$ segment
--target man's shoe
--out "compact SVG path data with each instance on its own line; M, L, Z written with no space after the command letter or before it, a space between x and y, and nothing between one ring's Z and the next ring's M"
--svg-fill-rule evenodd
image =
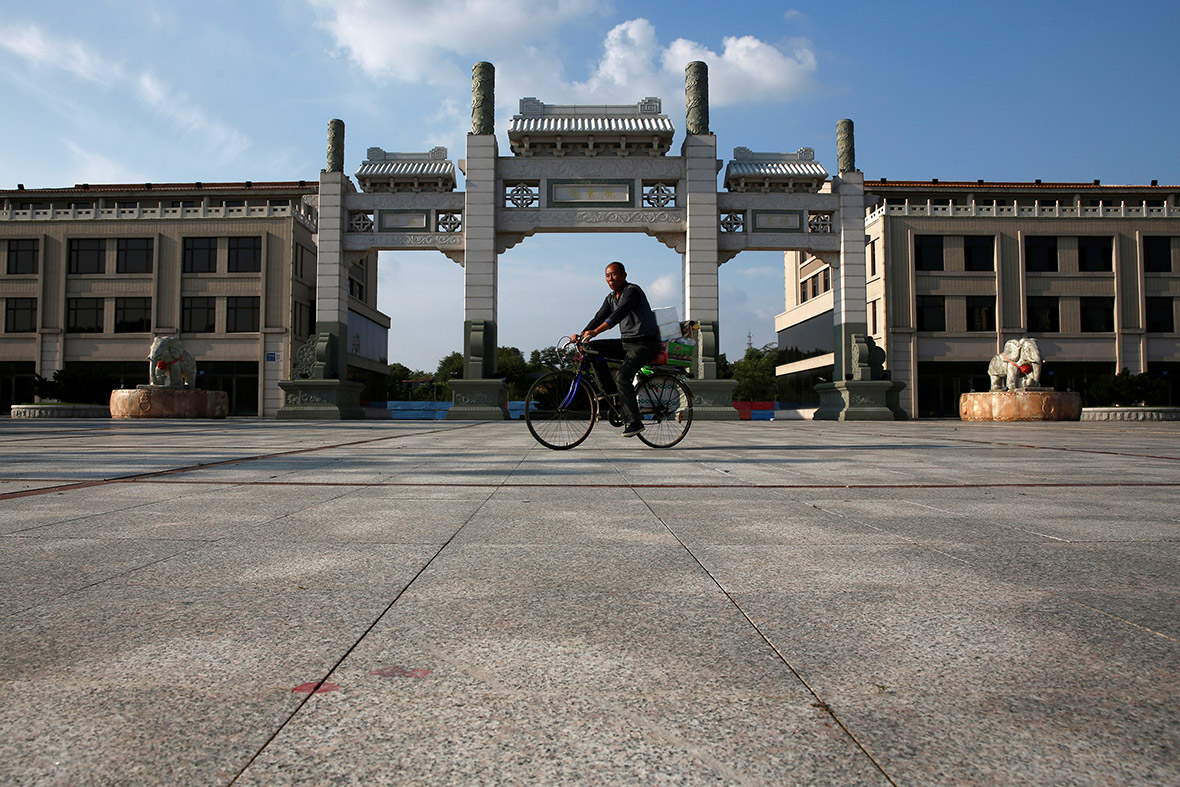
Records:
M641 423L635 423L627 426L622 433L622 437L633 437L644 431L645 426Z

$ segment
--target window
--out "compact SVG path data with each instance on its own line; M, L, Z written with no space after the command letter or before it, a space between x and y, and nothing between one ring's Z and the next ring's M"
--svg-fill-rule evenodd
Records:
M1171 237L1148 236L1143 238L1143 255L1145 272L1171 272L1172 268L1171 259Z
M245 207L245 200L223 200L223 207L228 208L232 208Z
M256 237L228 238L228 272L261 272L261 237Z
M10 333L35 332L36 328L36 298L7 298L5 312L5 332Z
M967 296L965 300L966 312L966 331L992 332L996 331L995 300L994 296Z
M115 298L115 322L114 329L115 333L149 332L151 328L151 298L145 297Z
M1025 263L1026 271L1033 272L1058 272L1058 261L1057 238L1050 236L1025 236Z
M175 200L170 203L170 208L194 208L199 207L197 202L194 200Z
M104 300L100 298L68 298L67 303L67 331L77 333L99 333L103 332L104 312Z
M349 280L349 295L363 302L364 300L365 288L364 284L350 277Z
M995 267L994 250L994 236L964 236L964 271L994 271Z
M38 270L38 255L39 241L35 239L8 240L7 259L7 273L11 275L16 274L36 274Z
M827 292L831 290L831 268L826 268L821 272L822 282L822 292Z
M916 235L914 239L915 248L914 252L915 270L922 271L940 271L944 269L943 256L943 236L929 235Z
M878 327L877 306L878 302L875 300L870 303L870 310L869 314L870 320L870 335L878 335Z
M1026 301L1028 330L1037 333L1054 333L1059 332L1059 315L1058 298L1054 296L1029 296Z
M869 276L872 277L876 275L877 270L876 265L875 241L869 243L867 247L868 258Z
M917 323L916 330L921 331L946 331L945 314L945 300L943 296L926 295L917 297Z
M151 273L153 268L153 254L154 240L150 238L132 238L130 239L118 239L117 244L117 262L116 269L117 273Z
M105 272L105 239L70 239L69 244L69 273L76 274L100 274Z
M117 209L121 211L126 210L138 210L138 203L129 201L121 201L117 203Z
M808 293L808 285L807 281L800 282L800 303L806 302L809 298Z
M1079 297L1080 313L1080 328L1082 332L1114 332L1114 297Z
M1078 253L1078 270L1082 272L1103 272L1112 271L1112 241L1111 237L1091 236L1077 237Z
M309 305L295 301L294 308L294 319L293 332L295 336L304 337L310 335L311 323L311 315Z
M182 333L211 333L215 331L215 297L183 297L182 302Z
M1153 333L1175 333L1173 301L1172 297L1146 297L1146 331Z
M226 325L226 332L258 332L260 322L260 297L226 297L227 308Z
M211 273L216 272L217 238L183 238L183 273Z

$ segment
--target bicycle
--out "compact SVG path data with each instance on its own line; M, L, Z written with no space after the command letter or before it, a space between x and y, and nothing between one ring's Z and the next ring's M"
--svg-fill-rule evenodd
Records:
M611 426L621 427L624 422L618 394L605 394L589 359L594 353L588 342L572 342L567 337L558 349L565 351L572 346L576 351L576 368L547 372L533 383L525 398L524 419L533 437L545 447L556 450L568 450L580 444L588 437L604 408ZM648 364L637 373L636 390L640 416L646 428L636 436L647 445L657 448L670 448L682 440L691 426L693 411L693 395L677 366Z

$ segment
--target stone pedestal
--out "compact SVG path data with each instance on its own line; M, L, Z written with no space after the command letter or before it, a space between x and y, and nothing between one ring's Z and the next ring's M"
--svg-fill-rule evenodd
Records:
M452 379L447 383L454 393L453 404L447 413L447 420L506 420L510 418L507 408L507 386L502 381L495 379Z
M813 388L820 396L820 405L813 415L813 420L848 421L858 420L881 421L904 420L907 414L899 406L899 394L906 384L887 380L846 380L818 384Z
M117 419L148 418L199 418L216 419L227 418L229 403L227 392L220 391L196 390L145 385L134 389L118 389L112 391L109 404L110 417Z
M277 413L277 418L295 420L359 420L365 418L365 413L360 404L360 394L364 388L364 384L334 379L300 379L279 381L279 385L284 393L284 403Z
M703 421L740 421L740 414L733 406L733 392L737 385L735 380L719 380L715 379L705 380L694 379L686 381L694 394L693 419Z
M1081 394L1074 392L1060 392L1049 389L1026 389L1013 391L975 392L962 394L960 398L960 418L965 421L1060 421L1080 419L1082 408Z

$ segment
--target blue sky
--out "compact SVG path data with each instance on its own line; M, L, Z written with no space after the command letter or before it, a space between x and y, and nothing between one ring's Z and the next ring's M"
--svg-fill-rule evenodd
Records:
M848 116L856 121L857 163L868 179L1101 180L1105 183L1180 183L1175 135L1180 123L1179 2L836 2L801 4L766 2L599 2L595 0L435 0L429 3L370 0L262 0L189 3L129 0L35 3L0 0L0 80L6 121L0 125L0 187L52 187L84 182L315 180L324 164L327 120L340 117L346 124L346 171L353 172L371 145L404 152L447 146L452 159L462 158L470 119L470 68L483 59L496 64L497 118L502 155L508 153L505 125L525 95L550 103L630 103L655 94L679 131L684 130L683 66L694 58L710 64L711 122L723 160L739 145L761 151L792 151L810 145L830 171L835 169L835 121ZM679 302L680 257L646 235L546 235L528 239L500 258L500 343L529 351L582 326L605 292L601 269L609 259L622 259L656 306ZM378 303L392 317L390 359L427 370L461 343L462 270L439 253L383 253ZM721 267L722 350L732 358L774 339L773 316L784 308L781 255L744 253Z

